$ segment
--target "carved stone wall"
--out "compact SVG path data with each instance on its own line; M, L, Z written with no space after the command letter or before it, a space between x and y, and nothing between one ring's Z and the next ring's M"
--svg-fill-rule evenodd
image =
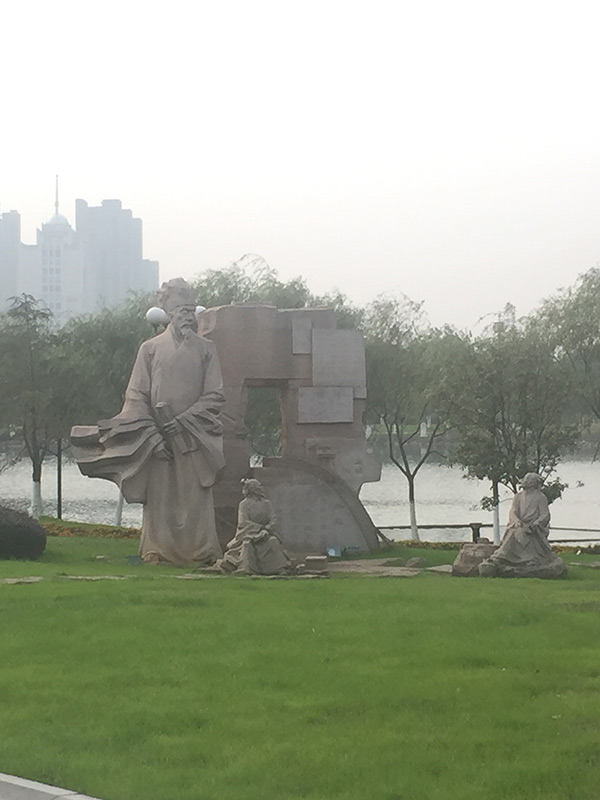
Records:
M223 410L226 466L224 476L214 489L215 505L220 538L224 544L234 535L236 510L240 497L240 479L252 475L262 481L280 520L285 546L293 552L323 552L329 547L357 547L364 551L378 548L377 531L357 496L363 483L379 480L381 467L366 443L362 421L366 396L365 356L360 331L337 329L334 311L327 309L304 309L282 310L262 305L231 305L205 310L199 317L199 333L215 341L223 373L226 402ZM282 459L265 459L261 468L251 468L246 426L244 422L249 387L277 386L281 392L282 434Z

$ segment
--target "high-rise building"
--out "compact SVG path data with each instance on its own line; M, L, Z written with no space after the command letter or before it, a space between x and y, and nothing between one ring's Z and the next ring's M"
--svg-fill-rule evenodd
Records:
M101 206L91 207L83 200L76 200L76 229L72 228L67 219L59 213L57 193L55 213L37 232L36 244L28 245L21 242L20 214L14 210L0 214L0 309L7 309L9 297L26 293L32 295L53 312L59 325L75 315L95 312L117 305L124 300L129 292L152 291L158 288L158 262L142 259L142 221L133 217L131 210L123 209L120 200L103 200Z
M15 295L18 290L18 282L21 242L21 226L20 215L14 210L0 215L0 290L3 302L8 298Z

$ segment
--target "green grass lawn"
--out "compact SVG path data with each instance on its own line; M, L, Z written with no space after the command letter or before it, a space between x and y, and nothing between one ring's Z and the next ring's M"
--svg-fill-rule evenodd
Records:
M38 562L0 562L0 576L44 575L43 583L0 586L0 770L111 800L241 800L308 798L312 800L379 798L386 800L597 800L600 783L600 572L577 567L562 581L472 579L426 574L407 579L335 575L330 580L282 581L212 577L194 581L175 579L182 569L127 564L138 545L134 541L50 538L46 555ZM131 575L131 580L85 582L68 580L64 575ZM408 555L452 562L455 552L410 550ZM598 561L598 556L581 556L577 560Z

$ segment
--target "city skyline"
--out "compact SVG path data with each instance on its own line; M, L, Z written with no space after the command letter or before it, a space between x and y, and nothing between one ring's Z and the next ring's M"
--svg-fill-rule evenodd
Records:
M96 208L80 198L75 201L75 227L60 210L57 175L54 214L37 228L35 243L23 242L21 216L17 208L0 214L0 309L9 307L10 297L26 294L34 297L52 312L57 323L62 324L72 317L114 307L123 301L130 291L151 291L158 287L158 263L143 258L142 222L117 199L104 200Z

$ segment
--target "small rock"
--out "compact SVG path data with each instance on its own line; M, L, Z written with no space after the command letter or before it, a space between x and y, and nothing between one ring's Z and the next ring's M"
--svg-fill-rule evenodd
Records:
M201 572L195 573L186 573L179 575L171 576L177 579L184 580L201 580L223 574L220 570L216 569L211 569L210 573L208 569Z
M66 578L71 580L88 581L111 580L127 580L129 576L102 575L98 576L94 576L90 575L86 576L76 575L67 575Z
M462 577L478 577L479 573L478 568L480 564L491 556L497 549L496 545L476 543L464 543L452 567L452 575Z
M406 568L413 569L419 569L425 567L427 562L424 558L420 557L415 557L408 559L404 565Z
M426 571L434 573L443 574L452 574L453 569L452 565L448 564L442 564L444 565L439 565L428 567Z

